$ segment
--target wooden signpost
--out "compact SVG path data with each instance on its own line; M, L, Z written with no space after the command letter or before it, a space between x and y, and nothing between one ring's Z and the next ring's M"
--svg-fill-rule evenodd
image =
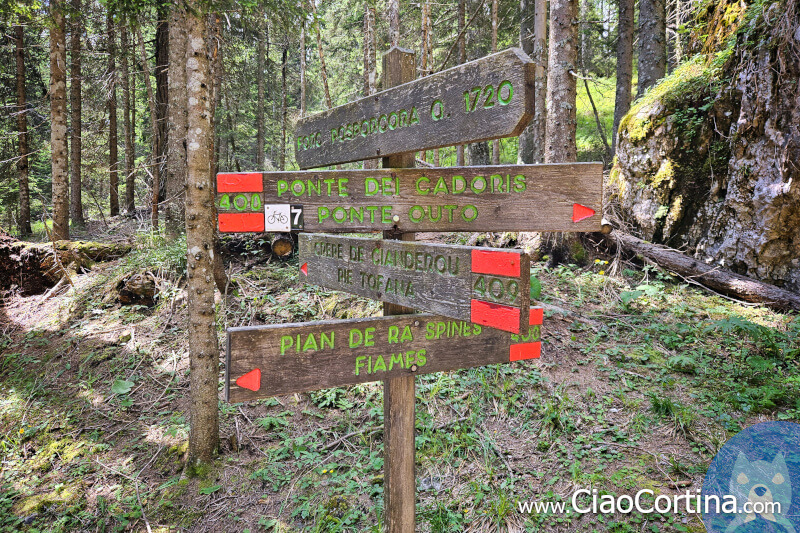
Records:
M457 319L464 320L514 333L526 332L528 325L530 258L520 250L494 250L485 248L344 237L327 234L300 234L299 245L301 278L314 284Z
M285 394L375 381L402 376L411 376L499 363L507 363L540 357L540 327L542 323L542 308L530 308L530 327L524 335L513 334L471 323L428 314L401 315L384 317L231 328L227 329L227 359L225 379L225 400L233 402L241 402Z
M383 157L383 170L355 170L218 174L216 199L220 232L312 232L300 235L300 271L308 282L384 301L384 317L228 329L225 400L239 402L276 395L379 380L384 380L384 492L386 532L392 533L415 532L415 375L540 357L542 309L530 307L529 258L520 251L414 243L414 231L600 231L602 207L602 164L590 163L414 169L414 151L518 135L533 115L532 61L519 49L511 49L415 81L414 53L394 47L383 58L384 92L299 121L295 154L300 169ZM336 236L319 232L383 231L383 240ZM412 314L417 309L436 314Z
M603 177L601 163L569 163L565 164L435 168L431 169L395 168L373 170L247 173L227 173L217 175L217 202L220 232L285 232L296 230L312 232L371 231L392 230L404 232L439 231L537 231L588 232L600 230Z
M521 49L513 48L428 76L396 86L367 97L300 120L297 127L295 153L299 168L304 169L472 142L519 135L533 116L533 62Z

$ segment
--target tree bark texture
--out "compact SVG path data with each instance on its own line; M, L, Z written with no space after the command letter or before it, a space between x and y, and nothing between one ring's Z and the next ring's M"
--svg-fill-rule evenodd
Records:
M84 225L84 218L82 206L82 183L81 177L82 155L82 123L81 118L82 108L81 89L82 83L81 60L81 39L83 31L83 26L81 8L82 0L72 0L70 47L70 101L71 121L70 191L70 217L73 223L79 226Z
M286 170L286 150L287 128L288 113L287 102L287 65L288 51L286 43L282 50L282 66L281 70L282 88L281 119L281 142L280 153L279 170Z
M549 63L547 86L547 99L549 106L547 115L546 146L544 157L546 163L573 162L577 160L576 134L576 80L575 76L577 57L577 31L578 7L577 0L551 0Z
M129 48L128 27L126 23L121 29L120 39L121 49L121 72L123 95L123 128L125 163L125 209L127 214L132 215L135 210L135 177L134 164L135 160L134 145L134 137L132 119L132 104L131 83L129 67Z
M498 26L499 22L498 18L499 0L492 0L491 9L492 35L491 45L493 53L497 52L498 32ZM492 151L491 160L493 165L500 165L500 139L496 139L492 141Z
M53 216L53 237L57 240L69 240L69 187L67 167L68 159L66 88L66 50L65 19L62 3L53 1L50 6L51 11L50 44L50 79L51 127L51 157Z
M109 96L108 103L109 125L109 203L111 216L119 215L119 186L118 171L119 167L118 144L117 101L116 91L117 84L116 61L116 33L112 13L109 9L106 20L108 59L107 75L109 80Z
M185 11L177 4L170 12L169 29L168 98L168 121L166 180L165 189L166 193L165 222L168 233L177 234L177 227L183 224L184 216L185 192L187 171L186 162L187 111L186 72L186 52L187 44Z
M167 119L168 115L168 100L169 96L168 79L169 47L169 26L168 22L169 12L165 4L160 4L157 12L158 20L156 25L155 44L155 66L154 70L155 86L155 93L159 147L158 159L159 169L159 176L165 176L169 124ZM163 200L165 196L165 179L161 178L159 182L159 200Z
M458 0L457 11L457 21L458 39L457 43L459 63L466 63L466 42L464 33L466 21L466 0ZM465 156L464 145L458 145L456 148L456 161L457 166L465 166Z
M617 75L616 90L612 136L612 151L616 151L617 136L620 122L630 109L632 86L634 19L635 0L618 0L618 29L617 52L617 65L616 69Z
M649 88L657 83L666 73L667 42L666 37L666 0L639 0L639 35L638 76L638 87L637 96L641 96Z
M136 34L139 46L141 57L141 62L149 107L151 128L151 147L150 174L152 175L151 200L151 227L156 230L159 224L158 219L158 200L160 188L160 161L159 154L161 153L160 144L160 132L158 124L158 116L157 105L153 88L150 76L150 70L146 52L145 46L140 27L137 27Z
M188 184L186 196L186 214L189 322L188 327L190 367L190 424L189 463L209 463L218 449L219 439L217 386L218 382L219 352L215 322L213 265L214 259L215 214L213 195L214 191L209 147L212 141L210 78L210 62L206 16L188 12L186 18L188 38L186 68L188 99L187 165L188 171Z
M399 47L400 31L400 11L399 0L388 0L387 5L387 14L389 29L390 47Z
M257 17L259 17L257 27L259 28L257 40L257 91L256 114L256 127L257 131L256 144L256 167L258 171L265 171L265 165L265 75L266 52L265 40L268 38L263 29L265 18L265 14L260 10ZM304 107L305 90L304 85L304 72L305 66L304 57L301 57L301 107ZM303 43L301 56L304 56L304 28L302 38ZM305 111L301 111L301 116L304 112Z
M19 157L17 164L18 174L19 202L19 211L18 226L20 235L27 235L31 233L31 222L29 184L28 145L27 126L27 104L25 80L26 76L25 67L24 27L18 23L14 27L15 41L17 110L16 121L18 137Z
M320 70L322 78L326 104L328 109L333 108L329 87L327 70L322 43L321 31L322 33L321 21L318 15L315 0L309 0L313 11L316 31L316 36L318 52L320 60Z

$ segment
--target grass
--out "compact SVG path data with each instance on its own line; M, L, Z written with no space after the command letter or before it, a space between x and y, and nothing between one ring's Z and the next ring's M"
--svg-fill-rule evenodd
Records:
M378 382L232 405L220 403L222 455L204 472L187 472L184 466L188 428L188 362L185 355L185 302L180 293L181 253L157 235L141 235L134 255L76 277L76 289L46 302L18 298L6 304L0 358L0 531L142 530L147 522L155 532L191 527L209 531L223 523L226 531L381 531L383 522L383 389ZM800 420L799 320L758 307L747 307L695 289L657 269L628 267L615 276L604 258L586 266L533 264L533 272L543 285L542 300L547 303L542 360L420 376L417 380L417 519L423 531L462 531L468 527L497 531L703 531L697 517L678 513L665 516L520 513L519 501L569 501L573 487L590 487L611 494L629 494L641 487L672 495L671 482L682 481L697 489L712 457L729 436L758 419ZM248 270L237 264L231 269L237 288L227 303L220 303L219 332L226 326L376 315L379 303L302 284L296 277L297 262L270 262ZM156 270L162 265L166 300L155 308L121 307L105 297L117 272L128 268Z

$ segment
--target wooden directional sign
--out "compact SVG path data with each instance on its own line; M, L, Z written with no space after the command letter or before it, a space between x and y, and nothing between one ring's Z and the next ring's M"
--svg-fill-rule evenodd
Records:
M433 231L599 231L601 226L603 177L601 163L569 163L563 164L436 168L252 173L224 173L217 176L217 203L220 232L272 232L298 230L328 232L394 230L406 232Z
M240 402L278 395L381 380L404 375L415 375L538 358L540 354L541 308L530 308L530 329L526 335L517 335L478 325L428 314L403 315L361 319L324 321L264 326L231 328L227 329L227 360L225 378L225 400L232 402Z
M522 50L512 48L459 66L382 91L373 95L300 120L297 126L295 154L299 167L304 169L485 140L519 135L533 116L533 62Z
M468 321L514 333L527 332L530 299L530 259L523 251L359 238L349 238L326 234L299 234L301 277L310 283L456 319Z

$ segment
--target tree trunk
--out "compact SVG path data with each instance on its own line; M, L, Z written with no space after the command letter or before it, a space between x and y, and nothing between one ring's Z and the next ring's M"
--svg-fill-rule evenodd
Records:
M160 149L160 137L159 133L157 105L150 77L150 71L145 46L140 27L136 26L136 34L139 45L141 57L141 62L149 106L151 127L151 158L150 169L152 177L151 218L151 226L153 230L158 230L158 201L160 186L160 163L159 159Z
M108 66L107 73L109 81L109 96L108 103L109 125L109 196L110 216L119 216L119 191L118 168L119 163L118 152L117 100L116 93L117 80L116 67L116 37L112 13L109 9L106 20L108 57Z
M286 149L287 127L287 117L288 113L287 104L287 63L288 53L287 44L284 44L282 51L282 92L281 115L281 144L279 168L282 171L286 169Z
M576 132L576 78L572 73L576 72L577 52L577 33L578 5L576 0L551 0L549 63L547 86L547 101L551 104L547 116L547 136L545 152L545 163L572 162L577 161Z
M469 159L469 165L474 166L482 166L489 165L491 157L488 142L482 141L483 142L472 143L468 145Z
M307 111L306 102L306 53L307 49L306 42L306 22L304 18L301 25L300 48L300 118L305 117Z
M81 40L83 29L81 8L82 0L72 0L72 4L70 48L70 58L71 62L70 71L71 145L70 168L70 218L75 226L83 226L85 222L82 207L82 190L81 176L82 154L82 132L81 115L82 109L81 88L82 84L81 61Z
M394 47L399 46L400 32L400 15L399 0L388 0L387 5L387 14L389 29L390 47Z
M258 12L259 19L257 24L258 32L257 57L257 87L256 120L257 135L256 144L256 167L259 172L265 170L265 65L266 60L265 43L265 32L261 30L263 24L265 19L265 14L261 11ZM301 56L301 87L304 83L304 58ZM305 90L303 86L301 89L301 107L304 106ZM304 41L304 33L301 40Z
M130 53L128 34L129 29L126 24L122 29L120 37L121 51L121 73L123 93L123 128L125 163L125 211L131 216L135 210L135 196L134 192L135 180L134 164L135 160L134 149L134 140L132 118L131 83L128 58Z
M65 21L62 2L52 1L50 7L52 20L50 31L50 82L51 124L51 159L53 214L53 238L57 240L69 240L69 186L67 169L68 157L66 91L66 50Z
M320 67L324 90L326 104L328 109L333 108L330 94L326 64L324 56L324 52L322 44L321 33L322 30L316 7L315 0L310 0L310 2L314 15L316 30L316 36L319 56L320 58Z
M31 219L30 208L28 152L27 123L27 108L25 78L25 59L24 28L20 23L14 26L15 38L16 60L17 124L19 159L17 163L18 172L19 202L20 206L18 223L20 235L27 235L31 233Z
M466 63L466 44L464 32L465 28L466 8L466 0L458 0L457 11L457 21L458 39L457 43L459 63ZM464 145L458 145L456 148L456 166L465 166L465 158Z
M211 83L207 24L205 14L188 11L186 17L188 54L186 64L188 99L187 165L188 181L186 197L186 213L189 322L188 327L190 370L190 419L189 464L209 463L219 449L218 404L219 356L214 305L213 253L215 229L214 191L209 148L213 137L210 109L211 95L209 91Z
M176 235L184 219L186 176L186 160L187 110L188 103L186 95L186 52L187 44L185 11L177 4L170 12L169 29L168 92L168 123L166 179L165 189L166 193L165 223L168 234Z
M491 14L492 26L492 39L491 44L493 53L497 52L498 30L498 0L492 0L492 10ZM491 161L493 165L500 165L500 141L498 139L492 141L492 152Z
M637 96L641 96L649 88L657 83L666 73L666 0L640 0L639 7L639 44L638 67L638 87Z
M364 23L364 45L363 49L364 53L363 61L364 67L364 95L368 96L376 92L377 82L375 36L375 7L370 0L366 0L365 4ZM379 167L379 161L376 159L368 159L363 162L363 169L375 169Z
M169 12L165 4L159 4L157 12L158 20L156 25L155 44L155 70L154 68L156 106L158 134L158 155L157 160L159 167L159 176L165 176L166 153L169 140L168 135L169 125L167 120L169 91L168 83L169 45L169 26L168 22ZM159 191L158 198L161 202L165 197L165 181L162 177L159 181Z
M612 151L615 152L618 131L621 120L627 113L630 108L631 101L633 58L634 11L635 0L618 0L618 30L617 53L617 75L613 130L612 131Z

